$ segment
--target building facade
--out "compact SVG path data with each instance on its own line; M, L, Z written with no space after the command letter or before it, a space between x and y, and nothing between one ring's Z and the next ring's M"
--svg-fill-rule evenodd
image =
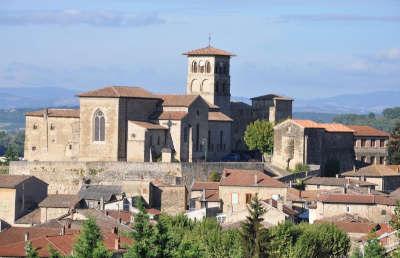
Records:
M353 130L341 124L323 124L308 120L298 120L290 119L279 124L274 127L274 148L272 160L273 165L285 169L295 169L296 165L312 164L320 166L322 175L332 170L331 167L335 167L336 173L346 171L352 169L354 164Z
M115 161L146 162L159 161L164 157L164 162L180 161L187 162L202 160L217 161L234 150L244 150L243 136L247 125L257 119L267 119L274 122L283 120L291 117L291 100L275 95L268 95L253 99L257 103L263 100L263 106L253 104L257 109L255 113L252 106L245 104L238 108L231 100L230 59L234 54L210 46L184 53L188 59L186 95L171 94L167 95L154 94L140 87L110 86L79 94L80 109L46 109L26 113L26 121L24 159L30 161Z
M369 126L349 125L348 127L354 130L354 145L355 155L357 162L361 166L376 164L387 164L387 160L388 152L387 147L390 135L389 133L379 130Z

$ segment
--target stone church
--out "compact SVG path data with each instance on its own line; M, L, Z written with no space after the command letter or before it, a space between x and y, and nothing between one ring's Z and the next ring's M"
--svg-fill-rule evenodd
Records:
M292 99L272 94L252 98L252 104L231 101L230 61L234 54L210 46L183 53L188 57L186 95L175 94L167 95L155 94L140 87L110 86L79 94L80 109L46 109L26 113L25 148L25 161L106 161L150 162L157 161L170 162L174 161L189 162L202 160L217 161L233 151L245 151L243 136L247 125L257 119L267 119L273 122L278 122L292 117Z

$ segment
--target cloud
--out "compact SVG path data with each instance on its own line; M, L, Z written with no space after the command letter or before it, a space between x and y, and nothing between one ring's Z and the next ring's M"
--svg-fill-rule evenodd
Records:
M7 26L39 25L60 25L67 26L84 24L82 25L109 27L135 27L153 25L165 23L165 20L159 17L157 13L141 14L124 13L113 11L84 11L71 9L69 10L45 11L27 11L5 12L0 12L0 25Z
M391 61L400 61L400 48L391 48L381 51L378 55L378 57L384 60Z
M268 21L273 23L296 22L330 22L334 21L347 22L400 22L400 16L368 16L349 14L308 14L304 15L284 15L276 17L268 17Z

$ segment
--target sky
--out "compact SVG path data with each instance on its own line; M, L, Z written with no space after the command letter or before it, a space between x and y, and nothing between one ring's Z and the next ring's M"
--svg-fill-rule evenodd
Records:
M319 0L263 0L259 1L219 0L186 1L168 0L96 0L0 0L0 87L59 87L83 91L109 85L125 85L140 86L154 92L168 92L185 93L187 59L182 52L207 46L210 33L212 46L237 54L231 61L231 96L248 97L271 93L306 99L353 93L380 91L400 91L400 0L337 0L333 1Z

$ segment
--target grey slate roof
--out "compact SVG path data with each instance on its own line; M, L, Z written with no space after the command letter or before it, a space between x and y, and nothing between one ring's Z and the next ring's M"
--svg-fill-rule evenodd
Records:
M80 202L82 198L81 199L78 195L64 194L49 194L43 201L39 203L39 207L48 208L75 208L76 205Z
M100 200L102 197L105 202L106 202L110 201L114 195L120 195L122 192L122 187L117 185L83 185L80 190L78 194L81 199L92 200Z

